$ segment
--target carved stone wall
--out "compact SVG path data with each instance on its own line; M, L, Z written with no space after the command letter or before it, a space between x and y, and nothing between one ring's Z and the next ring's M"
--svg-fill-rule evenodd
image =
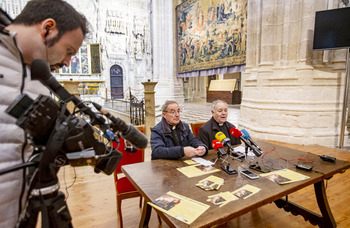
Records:
M316 144L330 146L338 146L339 140L345 74L346 50L326 51L312 51L315 11L338 8L338 2L330 0L288 0L284 1L264 0L249 0L248 5L247 67L242 77L243 81L243 96L239 123L240 127L248 129L254 138L280 141L305 145Z
M151 31L150 4L150 0L136 1L110 0L103 0L99 2L98 31L98 38L102 45L102 55L104 68L103 72L103 76L106 80L106 87L110 89L109 72L110 67L116 64L120 66L123 70L124 79L123 83L125 91L129 86L132 90L131 92L139 99L143 97L143 85L140 83L152 78L152 63L150 60L152 57ZM124 97L129 97L127 92Z
M101 43L101 52L102 72L101 76L58 76L57 80L64 80L72 78L72 80L105 80L105 88L110 89L110 67L116 64L121 66L124 74L123 81L124 90L128 88L132 88L132 93L138 98L143 98L143 87L141 83L153 78L151 30L151 0L101 0L97 1L93 0L66 0L76 9L88 18L90 34L83 42L90 43ZM28 0L0 0L0 6L4 9L14 18L23 8ZM100 95L105 96L104 90Z
M175 56L174 52L175 44L175 38L174 34L175 26L175 6L182 2L175 0L171 1L149 0L101 0L97 1L93 0L66 0L76 9L87 17L91 34L83 41L89 43L101 43L101 48L102 76L91 76L90 78L96 80L106 80L104 88L110 89L110 67L116 64L120 66L123 70L124 78L123 84L124 90L130 87L134 95L138 98L143 98L143 87L141 83L150 80L159 82L156 88L156 104L159 105L168 99L174 99L183 103L183 97L182 80L176 78ZM9 12L12 17L15 17L23 8L28 0L0 0L0 6ZM89 80L89 77L76 76L68 76L74 80ZM101 92L101 96L105 96L105 92ZM59 75L59 80L65 80L67 77L61 79Z
M10 0L0 0L0 7L8 13L8 14L11 18L15 18L22 10L26 4L28 0L18 0L14 1Z

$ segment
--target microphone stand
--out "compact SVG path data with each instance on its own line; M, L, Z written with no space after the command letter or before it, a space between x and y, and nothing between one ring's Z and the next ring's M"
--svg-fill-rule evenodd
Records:
M254 149L249 146L251 145L249 145L245 142L244 141L245 147L245 160L248 161L248 155L249 149L250 147L253 152L254 152Z
M217 153L217 157L215 161L214 160L214 165L217 161L217 160L221 159L222 161L220 165L221 169L223 170L230 175L236 174L239 173L235 170L230 168L230 164L227 160L227 158L232 157L230 154L231 149L229 147L225 158L223 158L224 155L218 151ZM225 163L228 165L223 165Z
M232 159L236 159L235 158L242 161L246 159L246 155L245 157L241 152L235 152L233 148L228 148L228 152L230 152ZM245 150L247 154L247 147L245 147Z
M221 159L222 161L222 163L221 164L225 162L229 164L226 160L228 158L229 154L228 155L227 153L225 158L223 158L222 152L221 154L218 150L217 155L217 157L215 161L214 160L214 165L217 161L217 160Z
M247 161L248 155L249 147L247 143L245 143L245 158Z

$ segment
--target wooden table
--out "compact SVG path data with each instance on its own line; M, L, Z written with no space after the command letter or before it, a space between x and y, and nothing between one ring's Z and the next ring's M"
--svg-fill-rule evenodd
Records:
M266 204L274 202L278 207L290 212L294 215L301 215L308 221L314 225L318 225L321 227L335 227L336 224L328 203L325 190L324 180L330 178L335 174L343 172L350 167L350 162L338 160L334 163L326 162L320 159L318 155L307 153L306 158L314 160L314 166L312 171L297 170L294 165L289 165L288 169L299 172L310 177L305 180L283 185L280 185L262 177L255 180L251 180L240 174L233 175L229 175L223 171L217 172L213 174L224 179L225 183L219 190L219 192L233 191L247 184L252 185L261 189L258 193L246 199L233 201L222 207L216 206L206 201L209 196L218 192L205 191L194 185L209 175L188 178L175 168L187 166L182 160L156 160L123 166L122 171L135 186L145 199L142 216L140 223L140 227L147 227L149 221L152 208L147 203L156 199L169 191L185 196L206 204L210 205L210 208L206 211L189 226L192 227L211 227L215 225L223 224L228 221ZM287 195L313 184L321 215L316 214L295 204L287 200ZM275 147L275 151L265 156L265 159L274 159L280 161L285 168L287 163L281 158L292 159L303 158L306 153L301 151L265 142L257 142L264 152L270 148ZM188 225L178 220L159 211L157 211L164 221L171 227L188 227ZM248 163L230 159L231 167L239 171L249 166ZM213 161L217 158L216 151L210 151L205 159ZM214 166L220 168L220 159Z

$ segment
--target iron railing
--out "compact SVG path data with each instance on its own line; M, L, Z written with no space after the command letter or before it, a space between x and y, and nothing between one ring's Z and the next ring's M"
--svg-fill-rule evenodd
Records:
M134 125L141 125L145 123L145 111L144 100L139 101L135 96L130 93L130 98L129 100L121 99L110 99L106 102L104 106L107 108L121 112L126 114L130 116L130 123Z
M145 115L144 104L144 100L140 101L138 101L138 99L130 93L130 120L131 124L136 125L143 125L145 122Z

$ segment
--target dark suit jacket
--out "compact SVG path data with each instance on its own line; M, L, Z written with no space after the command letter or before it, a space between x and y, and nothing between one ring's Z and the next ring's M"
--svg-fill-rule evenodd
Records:
M226 137L230 139L231 145L241 144L240 139L238 139L234 137L230 134L230 129L235 126L227 121L221 126L217 123L213 117L208 121L202 125L198 132L197 138L201 141L206 145L207 145L209 149L213 149L212 145L212 141L216 139L215 137L216 133L220 131L224 133Z
M150 141L151 145L152 153L151 158L152 160L157 159L178 159L184 157L184 146L191 146L195 148L202 146L206 147L206 152L203 156L207 154L208 150L208 147L196 138L194 136L190 129L188 124L184 123L181 120L177 127L179 134L178 133L181 146L175 146L173 136L169 125L163 117L162 119L156 126L152 128Z

